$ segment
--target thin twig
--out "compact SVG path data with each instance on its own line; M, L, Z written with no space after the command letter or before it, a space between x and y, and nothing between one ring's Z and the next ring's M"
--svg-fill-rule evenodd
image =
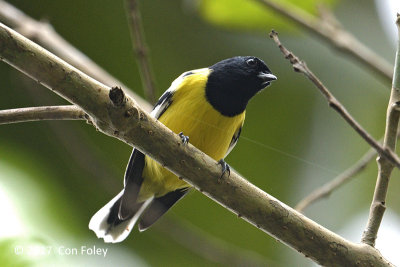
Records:
M296 211L302 212L311 204L322 198L327 197L335 190L347 182L357 174L366 168L366 166L376 157L377 153L374 148L370 148L354 165L350 167L340 174L322 186L316 189L307 196L300 201L295 207Z
M104 133L134 146L154 159L200 191L258 228L272 235L277 239L322 265L351 266L393 266L373 247L363 244L356 244L345 239L298 213L253 185L232 170L229 179L219 179L221 170L217 162L190 144L183 146L180 137L167 128L142 109L120 89L116 88L111 89L91 78L4 25L0 23L0 59L33 78L67 100L81 107L86 113L90 115L95 126Z
M357 122L345 108L324 85L314 74L306 65L305 62L301 61L298 57L284 47L279 40L277 32L273 31L270 34L270 36L275 42L278 46L285 57L285 58L289 60L293 67L295 72L299 72L305 75L316 86L326 99L330 107L340 114L344 119L365 141L378 152L378 154L386 158L391 162L398 168L400 168L400 159L392 150L387 147L383 147Z
M42 21L38 21L25 14L20 10L5 1L0 0L0 20L11 27L15 29L28 38L33 39L40 44L79 69L100 81L109 86L120 86L126 89L126 93L135 99L141 107L148 111L152 110L152 105L136 94L119 80L112 76L84 54L69 43L55 31L53 27L49 23Z
M368 164L371 163L377 154L374 148L370 148L357 162L337 176L333 179L329 181L325 184L311 192L311 193L302 199L295 207L296 211L302 212L310 205L315 202L325 197L328 197L332 192L351 180L353 178L367 167ZM378 141L382 144L383 137ZM399 130L396 137L399 138L399 134Z
M155 104L156 100L156 91L154 79L151 68L150 64L150 60L143 30L141 19L140 11L136 0L126 0L126 7L130 26L132 43L134 50L136 53L138 63L141 75L144 91L146 98L150 103Z
M392 163L386 159L388 158L378 157L378 175L376 185L366 228L363 234L361 241L371 246L374 246L377 235L386 207L386 197L391 174L394 167ZM385 149L395 151L397 139L397 134L400 116L400 112L398 108L400 105L400 38L399 37L394 70L394 73L391 94L387 110L386 126L383 145ZM398 36L400 37L400 14L397 14L396 24L398 29Z
M273 10L277 13L287 18L312 33L322 38L338 50L352 57L357 61L369 68L373 72L378 74L383 80L389 83L391 81L393 73L391 64L363 44L353 35L345 30L335 18L331 12L329 16L316 17L289 3L287 1L283 4L278 1L268 0L255 0L258 2ZM326 9L324 12L328 12Z
M33 121L48 120L88 120L89 118L84 111L80 108L74 105L68 105L64 106L53 106L33 107L23 108L4 110L0 110L0 124L9 124L13 123Z

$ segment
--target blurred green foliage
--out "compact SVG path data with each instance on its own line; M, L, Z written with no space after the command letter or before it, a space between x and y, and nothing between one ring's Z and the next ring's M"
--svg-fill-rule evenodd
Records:
M0 262L12 266L48 265L131 266L219 266L224 264L216 257L199 253L196 247L184 245L179 240L186 237L183 229L194 228L193 233L210 240L210 244L226 248L236 256L253 263L271 266L308 266L312 262L242 220L198 192L192 192L151 229L142 233L135 231L121 244L103 244L87 227L90 217L122 188L122 179L131 148L119 141L99 133L92 126L80 121L55 121L4 125L0 126L0 193L4 191L9 201L0 203L3 218L15 218L21 225L21 231L8 236L0 237ZM236 16L242 29L266 29L262 34L228 31L204 22L202 13L184 1L149 0L139 1L159 96L179 74L188 70L208 66L224 58L239 55L254 55L264 59L278 77L278 81L250 101L241 140L226 160L231 166L257 186L288 204L293 205L313 189L331 179L358 159L369 148L326 103L309 82L294 72L267 35L271 28L284 33L287 26L275 20L248 20L248 26L243 26L245 15ZM141 84L130 41L123 1L85 0L56 1L48 0L34 1L14 0L10 2L34 18L48 20L60 34L112 74L142 95ZM323 43L306 35L293 35L289 32L280 36L283 43L304 60L354 116L374 136L378 138L383 134L389 85L376 80L375 76L335 53ZM306 211L308 216L332 230L338 231L356 215L367 214L376 176L376 167L373 162L358 178ZM64 100L7 65L0 62L0 109L45 105L66 104ZM390 61L394 54L379 26L371 0L366 4L355 0L339 2L335 11L344 26ZM61 255L56 251L52 257L26 258L15 254L14 248L19 244L26 248L36 244L49 246L56 250L62 246L73 248L95 245L109 250L106 257ZM396 170L387 201L393 212L400 212L398 190L400 184ZM216 5L224 3L228 7L217 13L223 16L242 7L230 1L202 1L202 5ZM314 1L301 1L306 7L313 7ZM255 19L261 17L264 11L256 11ZM364 225L360 225L356 230L361 235ZM171 232L161 226L167 225Z
M259 1L237 0L201 0L197 2L200 13L204 19L213 24L230 29L239 29L249 31L259 31L263 32L269 30L271 26L282 29L293 29L289 23L275 12L268 9L261 3ZM285 0L276 2L288 8L295 7L302 9L308 13L316 15L318 5L332 6L335 1L333 0L306 0L302 1L290 0Z

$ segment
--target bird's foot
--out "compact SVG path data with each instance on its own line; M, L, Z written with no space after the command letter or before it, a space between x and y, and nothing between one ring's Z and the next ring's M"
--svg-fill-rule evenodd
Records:
M189 136L186 136L182 133L184 132L181 132L177 135L179 135L182 141L182 142L184 145L188 143L189 141Z
M230 166L222 159L218 161L218 165L221 165L222 170L221 177L221 179L226 172L228 173L228 178L230 175Z

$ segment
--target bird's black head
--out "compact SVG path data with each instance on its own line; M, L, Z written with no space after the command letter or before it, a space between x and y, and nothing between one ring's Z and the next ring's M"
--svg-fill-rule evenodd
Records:
M206 96L211 105L221 113L226 116L234 116L242 113L245 109L249 100L258 92L268 86L270 82L277 79L263 61L255 57L249 56L242 57L240 56L223 60L210 67L211 71L206 86Z

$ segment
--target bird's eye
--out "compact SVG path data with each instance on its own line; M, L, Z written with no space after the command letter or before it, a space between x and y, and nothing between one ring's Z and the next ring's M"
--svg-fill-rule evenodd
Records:
M257 65L257 61L253 58L252 58L250 59L249 59L246 61L247 65L251 67L255 67Z

